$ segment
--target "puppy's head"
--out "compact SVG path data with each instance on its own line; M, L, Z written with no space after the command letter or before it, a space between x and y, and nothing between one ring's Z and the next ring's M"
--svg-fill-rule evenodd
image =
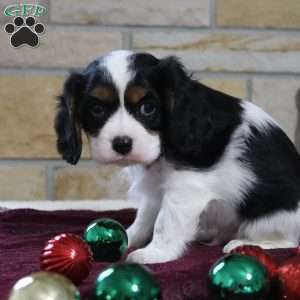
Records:
M103 163L133 164L135 163L150 164L160 157L162 149L162 137L168 112L171 108L174 91L187 77L180 63L173 57L160 60L149 54L143 53L135 53L128 51L115 51L91 63L83 72L71 74L65 83L63 95L59 97L59 104L55 122L58 150L64 159L72 164L77 164L81 154L81 135L82 129L87 135L90 142L92 158Z

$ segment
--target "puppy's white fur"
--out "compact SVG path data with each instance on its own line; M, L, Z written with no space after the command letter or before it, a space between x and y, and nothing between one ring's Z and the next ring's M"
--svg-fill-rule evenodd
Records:
M240 222L232 206L238 203L242 197L257 180L249 165L244 164L236 159L244 150L246 146L245 142L249 136L250 132L249 126L254 126L261 130L267 129L269 124L275 121L259 108L248 102L243 102L244 110L243 122L235 131L225 153L220 161L212 169L203 171L177 170L163 160L158 161L151 169L144 169L143 175L138 174L132 188L135 197L143 199L135 221L128 231L130 246L139 247L151 238L152 228L154 224L152 241L145 248L134 251L129 255L128 260L141 263L155 263L168 261L178 258L183 252L188 242L199 239L199 232L208 235L214 230L214 241L224 241L224 228L232 235L225 238L233 240L224 247L224 252L228 252L237 246L248 244L253 244L268 248L294 247L298 245L300 229L299 221L300 211L293 213L280 213L248 224ZM201 229L201 216L207 209L206 218L210 221ZM155 177L155 184L147 185ZM224 212L215 213L219 208ZM210 210L212 202L215 208ZM201 239L205 239L202 234Z
M109 75L112 79L118 89L121 105L124 106L124 94L126 87L135 74L132 71L128 66L130 62L129 59L132 54L132 51L126 50L118 50L112 52L108 55L103 58L100 58L99 63L100 68L104 66L107 70Z
M284 248L290 248L298 246L300 235L299 233L300 229L300 210L299 208L294 212L280 212L270 217L266 217L254 223L246 223L241 224L237 237L238 239L231 240L224 248L224 252L229 252L233 249L239 246L246 245L254 245L259 246L265 249Z

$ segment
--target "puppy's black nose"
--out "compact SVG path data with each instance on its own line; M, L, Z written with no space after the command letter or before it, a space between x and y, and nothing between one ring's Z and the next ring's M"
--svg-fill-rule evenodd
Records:
M129 153L131 151L132 147L132 140L130 137L126 136L118 136L114 138L112 142L112 146L113 150L120 154L125 155Z

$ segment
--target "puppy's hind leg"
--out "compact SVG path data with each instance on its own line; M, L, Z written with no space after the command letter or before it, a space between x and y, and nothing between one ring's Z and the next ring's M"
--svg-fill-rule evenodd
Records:
M240 222L236 212L236 209L233 205L223 200L212 199L208 204L202 212L200 216L199 228L197 233L196 240L203 244L208 245L223 245L229 241L236 237L239 228Z
M297 247L299 243L300 233L300 209L293 212L279 212L271 216L266 217L253 221L243 223L240 228L237 239L231 241L223 248L223 252L227 253L239 246L246 245L253 245L262 247L264 249L289 248Z

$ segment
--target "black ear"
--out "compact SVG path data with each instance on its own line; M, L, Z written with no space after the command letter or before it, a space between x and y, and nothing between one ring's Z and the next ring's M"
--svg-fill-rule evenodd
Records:
M186 165L195 166L200 166L203 164L209 163L206 151L214 151L206 149L214 134L214 129L211 111L207 102L206 95L202 94L197 88L197 83L191 82L187 82L181 89L177 89L167 96L164 115L165 116L163 129L163 139L165 155L171 159Z
M77 163L80 158L82 150L81 127L79 120L78 113L78 102L83 96L85 88L85 80L83 75L79 73L72 73L66 81L64 86L64 90L62 95L58 97L59 101L58 105L57 112L55 119L55 128L57 136L57 147L58 151L67 162L74 165Z
M222 155L233 131L240 121L240 109L239 100L211 89L192 79L178 60L173 57L169 57L158 64L157 68L159 71L153 79L161 90L162 99L164 104L162 139L163 150L166 158L184 165L192 167L205 168L212 166Z
M146 75L151 84L157 88L163 90L171 90L173 91L183 85L190 77L182 64L178 58L174 56L170 56L160 60L158 64L146 70L148 74Z

